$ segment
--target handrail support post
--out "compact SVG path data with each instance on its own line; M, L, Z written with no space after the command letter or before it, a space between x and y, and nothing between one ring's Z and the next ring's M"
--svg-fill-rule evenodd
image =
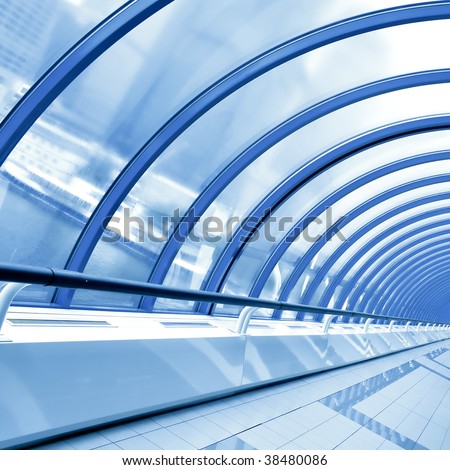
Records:
M323 334L327 334L329 330L332 320L338 316L336 315L325 315L324 318L323 322L322 331Z
M16 294L29 285L30 284L19 283L13 282L9 282L4 284L0 291L0 342L5 342L10 341L5 336L1 334L2 327L11 304Z
M250 321L254 313L258 311L265 310L258 307L249 307L247 306L242 309L239 316L236 326L234 330L237 334L244 335L248 332L247 331Z
M370 324L373 322L373 318L368 318L365 322L363 330L363 333L368 333L369 331Z

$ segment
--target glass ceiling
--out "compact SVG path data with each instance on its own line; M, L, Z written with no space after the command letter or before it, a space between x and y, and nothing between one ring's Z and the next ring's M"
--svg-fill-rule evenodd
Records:
M0 0L0 262L52 267L179 287L300 302L306 304L445 321L449 287L450 108L450 2L331 0L238 0L212 2L208 0L41 0ZM163 299L32 286L20 292L19 304L166 312L238 315L239 308ZM279 312L265 311L264 315L279 319ZM281 318L304 317L286 312Z

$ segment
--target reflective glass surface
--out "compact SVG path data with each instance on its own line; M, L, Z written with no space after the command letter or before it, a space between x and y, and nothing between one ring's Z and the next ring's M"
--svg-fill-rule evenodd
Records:
M288 230L302 219L301 214L306 214L323 199L323 188L330 194L343 186L339 175L345 176L349 183L358 176L366 174L378 167L389 164L409 156L445 149L450 146L450 134L447 130L435 134L433 139L423 134L393 141L369 150L331 168L326 174L320 175L312 182L306 185L278 210L273 213L273 218L263 226L250 244L253 254L247 247L229 275L225 290L234 291L229 285L239 286L237 293L249 293L252 284L246 284L246 277L241 274L246 270L252 274L248 282L252 283L266 260L266 256L286 234ZM348 191L336 203L324 202L324 209L315 214L314 220L301 234L289 250L289 259L299 259L323 233L339 220L346 217L349 212L359 205L394 186L393 182L399 185L411 179L410 174L405 178L396 173L385 177L381 177L369 183L360 182L357 189ZM366 223L387 209L385 204L372 210L369 209L353 223L346 225L343 235L345 239L349 238L359 224ZM332 237L314 261L315 264L320 264L344 241L339 237ZM388 203L393 207L409 200L414 194L403 194ZM266 295L273 296L278 292L266 291ZM249 269L252 261L256 264L255 269ZM420 170L411 170L420 175ZM443 162L439 162L439 166L444 168ZM314 190L307 190L310 185ZM426 192L426 187L421 193ZM255 252L260 254L255 257Z
M9 111L50 66L55 62L72 46L102 20L123 4L125 0L12 0L0 0L0 122Z
M412 251L416 252L433 243L447 242L449 239L449 234L439 235L443 231L450 228L450 222L447 215L442 216L431 217L422 223L411 224L407 229L398 232L397 236L404 235L413 229L422 227L423 231L419 235L412 236L405 241L398 243L393 247L380 253L379 257L363 274L359 280L359 284L364 282L368 290L377 283L380 283L391 270L394 263L398 262L398 258L403 258L408 256ZM427 230L423 225L434 223L439 221L440 227ZM384 263L388 257L392 257L393 255L397 256L387 264ZM353 299L358 305L363 299ZM374 250L369 250L366 255L374 254ZM351 282L352 276L348 275L348 282ZM363 264L358 261L358 265ZM422 240L426 237L425 241ZM410 246L414 243L414 246Z
M374 148L336 165L304 186L272 215L271 226L264 225L256 236L257 240L247 245L239 261L232 271L232 280L227 283L225 293L248 294L251 281L262 266L271 248L296 221L300 220L300 214L305 214L324 198L355 178L390 162L425 151L444 150L448 148L449 138L448 133L439 133L435 139L430 139L428 135L424 134L390 142ZM352 194L339 206L333 210L333 223L346 213L362 197L372 197L384 189L378 180L360 190L360 196ZM206 263L212 267L214 248L216 251L216 260L222 249L226 248L227 239L225 238L216 243L209 243L209 257L198 259L190 264L197 267ZM396 174L384 176L386 188L408 181L414 174L421 175L421 170L412 169L401 178ZM237 207L234 212L229 213L225 216L219 215L220 219L229 220L233 217L238 217L240 221L248 212L243 199L235 197ZM256 191L263 191L261 183L247 177L245 184L248 196L255 204L258 199ZM184 279L189 280L191 287L198 288L206 272L199 275L184 273ZM175 261L183 258L190 248L193 254L199 243L193 240L186 243ZM274 172L266 171L266 180L271 178L280 164L281 154L276 154L273 159L271 168ZM173 265L169 273L172 285L181 281L173 274L177 268ZM442 168L443 162L434 165L430 164L428 171L430 175ZM238 184L232 189L225 190L231 197L238 194L242 197L242 192L238 193ZM209 211L199 223L204 225L207 217L217 217L217 213ZM248 168L246 176L261 175L261 171L252 170ZM309 244L305 241L305 237L301 235L299 244L307 248ZM311 233L313 238L321 233ZM255 163L263 164L263 159ZM244 185L244 178L239 184ZM199 231L196 236L201 237ZM183 268L188 271L189 266ZM324 228L325 224L318 228ZM326 220L326 215L322 218Z
M426 208L434 208L445 207L446 199L439 202L424 204L422 202L424 198L438 194L444 194L450 192L450 180L449 183L440 183L426 186L416 189L410 190L394 196L374 206L347 223L347 220L341 231L349 243L345 243L338 237L331 238L321 249L317 249L302 274L299 282L308 277L307 281L301 282L302 287L293 289L297 294L295 298L300 299L313 275L310 271L316 270L324 264L338 248L349 249L354 246L354 252L360 250L367 243L392 226L408 217L412 217L422 214ZM277 265L278 269L282 271L283 287L292 273L293 269L300 263L307 250L316 248L310 244L305 244L300 236L297 241L292 243ZM385 214L389 217L386 221L381 222L374 228L368 230L357 239L354 239L354 234L365 227L373 220L378 219ZM417 207L403 212L399 215L388 213L403 206L409 202L415 202ZM356 271L358 266L368 259L369 253L365 252L354 264L348 275L350 278ZM387 235L380 243L381 247L396 237L395 235ZM269 295L271 289L270 284L262 290L261 296L265 297ZM398 232L408 233L412 228L408 227ZM339 265L343 267L344 261L339 259ZM275 297L281 294L281 290L275 292ZM329 282L328 275L324 282Z
M352 141L364 142L363 134L380 135L380 128L448 113L450 60L445 48L450 42L450 19L422 21L370 30L379 18L401 18L406 23L420 10L433 9L433 5L413 9L416 2L388 0L378 1L243 0L239 1L176 0L159 10L122 36L97 25L125 3L121 0L41 0L0 0L0 124L0 146L6 159L0 169L0 262L75 269L91 274L134 280L159 282L172 287L215 290L230 294L251 295L348 308L369 305L374 285L391 269L383 264L391 249L359 277L359 271L378 248L417 227L427 228L419 219L364 252L363 246L395 224L445 206L445 199L420 205L419 200L448 191L446 180L399 191L371 206L370 201L388 191L433 177L450 174L448 158L418 162L413 166L395 167L394 163L450 148L449 131L441 129L393 140L355 154L333 165L327 161L329 153ZM97 57L85 56L79 63L69 54L67 74L75 78L65 83L56 98L27 111L24 102L42 92L37 91L47 70L93 28L111 45ZM194 302L143 299L137 296L78 291L71 305L184 312L199 311ZM329 225L364 204L366 208L344 226L349 243L335 237L316 249L304 238L320 236ZM293 227L312 213L325 221L314 234L308 226L285 251L278 247ZM58 300L52 289L33 287L18 295L18 301L49 303ZM242 238L241 222L265 209L272 216L257 228L252 238ZM31 128L25 119L17 128L17 145L8 146L8 126L19 108L34 116ZM419 204L384 220L363 234L365 226L413 200ZM177 229L187 213L198 217L181 236ZM215 314L236 314L240 309L218 305ZM305 46L304 53L285 54L292 45ZM373 10L410 6L375 15ZM365 25L356 36L351 31L356 23ZM306 178L307 168L316 166L315 174ZM84 40L92 46L96 39L92 35ZM285 311L283 318L294 318L296 314ZM136 1L125 5L130 12ZM356 21L348 18L367 13Z

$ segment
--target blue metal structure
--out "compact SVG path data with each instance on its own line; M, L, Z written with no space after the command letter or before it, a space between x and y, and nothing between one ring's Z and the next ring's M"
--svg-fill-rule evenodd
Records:
M395 240L396 244L390 244L384 252L390 254L384 261L383 265L377 274L372 277L368 274L367 266L364 264L362 268L366 267L366 274L360 276L361 281L350 298L349 303L353 305L357 304L362 291L369 282L373 286L383 273L388 276L404 262L409 260L408 256L412 253L419 241L421 248L417 250L420 255L420 250L424 249L424 243L429 241L432 248L437 243L438 251L442 240L434 241L435 237L440 237L448 232L444 229L445 225L443 221L438 221L419 228L414 231L421 235L423 238L415 238L414 241L407 244L402 244L400 249L395 250L404 239L409 240L404 236ZM336 305L343 303L343 299L347 296L350 289L346 285L337 299ZM439 210L426 213L431 217L438 215L446 215L445 210ZM442 231L433 232L432 234L422 235L425 231L443 227ZM380 283L384 283L385 277L376 284L375 292L380 287ZM379 258L381 255L380 251L376 252ZM374 261L376 259L373 255L370 260ZM406 249L409 255L404 255ZM425 247L429 246L426 243Z
M389 274L388 278L391 277L398 281L398 279L394 277L394 269L397 270L402 269L402 281L406 279L408 274L417 267L416 263L413 263L413 259L417 256L420 256L421 252L418 253L412 252L413 256L411 256L411 259L403 258L395 264L395 266ZM431 252L442 256L442 253L447 244L441 242L436 250L433 246L431 247L435 249ZM427 260L428 256L424 255L424 265ZM431 248L424 250L428 255L428 251L432 249ZM389 291L394 290L390 285ZM376 304L377 306L380 300ZM376 306L375 307L375 309L378 310ZM388 292L385 293L388 295ZM397 275L399 274L397 271ZM412 286L408 286L409 288ZM397 307L400 308L400 306Z
M204 16L195 1L187 5L171 0L131 0L106 17L44 72L44 58L53 57L49 41L58 42L58 28L50 29L37 41L42 49L32 72L18 68L15 59L0 59L0 213L5 229L0 244L0 261L39 265L58 252L58 266L76 272L101 272L117 269L118 275L151 284L192 288L215 294L234 287L230 275L252 275L246 295L258 298L276 275L280 285L276 297L280 303L290 298L307 270L312 276L301 297L303 303L362 309L365 313L441 320L445 315L448 256L446 208L448 175L449 143L439 131L450 130L450 114L443 114L450 82L450 66L444 45L436 43L436 54L428 54L416 69L400 65L392 74L383 35L395 32L399 42L410 43L415 30L431 32L450 21L450 1L439 1L396 6L370 12L358 4L354 13L327 23L313 7L305 13L305 23L269 40L259 24L259 39L246 29L248 43L259 43L253 49L236 46L246 23L239 23L239 11L223 10L231 19L219 33L237 47L221 56L212 45L203 58L206 38L198 34L172 46L171 29L194 20L214 22L215 6ZM201 140L189 133L202 128L207 134L209 117L223 115L224 133L239 134L225 105L234 99L247 100L245 112L259 113L252 86L271 73L283 75L297 60L301 71L297 89L307 97L300 108L289 109L289 96L269 91L265 99L287 109L265 127L243 131L238 148L226 148L199 184L196 172L206 160ZM406 158L380 163L349 178L337 187L324 188L324 195L281 233L256 268L241 266L245 255L251 258L252 238L263 232L269 218L299 201L309 184L332 177L343 162L361 162L367 149L383 153L384 144L415 136L443 141L436 151L416 151ZM338 226L349 227L378 207L381 213L362 224L314 270L310 268L316 257L327 252L335 224L296 258L293 245L299 234L326 210L365 185L400 171L440 161L443 169L381 188L378 194L356 202ZM340 143L314 152L306 161L293 157L291 167L276 168L270 157L302 131L312 140L321 140L317 132L343 110L356 121L363 105L371 105L384 124L348 136L344 131L345 123L334 122L333 132L343 131ZM315 85L321 65L332 61L333 46L349 44L350 39L371 45L381 63L386 56L386 74L365 80L364 70L333 64L338 74L361 77L340 89L327 88L325 93ZM158 304L158 297L123 293L123 297L109 293L86 301L93 308L116 308L149 312L158 310L207 314L218 313L207 303ZM189 238L209 213L241 216L227 244L214 246L200 240L197 245L189 245ZM57 286L54 290L36 287L19 296L25 304L69 307L79 302L72 287ZM378 103L442 89L434 103L404 101L411 115L399 121L389 118L389 110L377 110ZM156 214L165 216L172 209L180 210L180 216L164 235L161 245L145 240L145 219ZM128 208L138 229L120 232L115 245L107 245L101 240L104 233L116 233L109 225L115 215L123 223ZM246 174L261 180L262 195L253 200L242 187L233 195L226 192L237 187ZM125 57L133 71L123 82L107 74ZM168 93L157 101L168 68L183 77L178 83L165 82ZM183 146L174 146L183 139L195 150L199 157L183 159ZM397 207L383 209L394 197L413 195ZM133 125L122 124L130 117L144 121L138 137ZM202 59L194 70L182 66L196 54ZM91 128L82 127L93 108L103 108L90 122ZM178 166L164 165L166 156L177 153ZM366 241L378 224L394 224ZM72 16L93 16L87 5L84 10L71 11ZM154 27L151 38L140 29L151 21ZM156 203L154 192L162 187L167 194ZM61 18L66 18L70 7L61 1ZM113 87L124 87L113 105ZM80 107L70 97L75 90L80 95ZM104 64L99 77L93 78L98 63ZM398 222L398 218L407 210L417 211ZM35 214L39 223L28 221L26 214ZM414 251L413 238L424 245ZM274 311L272 319L283 318L281 311ZM281 272L278 267L284 262L291 267ZM413 196L414 189L422 191L420 197ZM224 61L217 69L211 63ZM436 184L444 188L433 193ZM174 46L173 58L167 53Z
M411 278L418 275L419 282L421 280L421 276L425 274L434 274L438 273L440 267L445 267L445 263L442 262L446 257L442 254L446 252L443 246L440 249L440 255L439 262L432 258L432 266L428 265L426 261L430 261L426 253L424 256L424 262L418 261L408 260L406 271L402 273L402 280L396 282L387 289L385 293L379 297L377 304L381 304L381 311L384 311L384 298L388 298L389 295L396 295L402 302L402 297L406 296L405 288L407 288L409 293L411 289ZM433 270L434 265L437 269ZM410 271L415 269L415 271Z
M275 67L279 66L285 62L327 44L370 31L410 22L428 21L450 17L450 3L439 4L432 3L398 8L375 12L338 23L293 39L270 50L251 60L218 81L189 103L158 131L131 160L106 193L88 222L78 240L66 265L67 269L82 270L108 222L126 196L144 173L158 157L178 136L216 104L241 87ZM66 297L57 296L54 300L63 306L70 301L71 295L66 293ZM187 214L188 220L198 215ZM151 277L152 282L159 281Z
M31 126L66 87L104 52L134 28L174 0L130 0L99 24L85 36L51 67L30 89L10 112L0 125L0 164L2 164L16 145Z
M395 196L409 190L428 185L448 181L448 176L441 176L412 182L387 191L358 206L348 214L340 226L343 229L348 224L367 210L377 204L382 203ZM250 294L254 296L260 294L272 271L281 258L290 246L288 240L294 240L302 228L303 221L300 221L290 230L272 252L265 263L264 268L259 274L252 287ZM450 193L443 193L430 196L404 204L383 214L383 215L376 218L358 231L359 236L366 234L371 228L375 227L382 222L409 209L431 202L448 199ZM320 250L332 236L333 228L329 228L320 238L316 243L312 244L306 253L297 262L292 277L292 282L306 269ZM359 238L352 233L344 247L349 248L354 240ZM288 288L286 292L291 291ZM345 294L341 293L340 297Z
M243 247L257 229L271 213L275 209L296 191L317 175L338 162L366 149L390 140L412 134L448 128L450 120L448 116L435 116L401 123L381 128L360 136L336 148L330 150L287 178L254 209L247 219L251 222L241 225L234 235L232 240L222 254L220 259L216 264L210 278L204 282L202 289L209 290L217 290L221 288L223 281L233 262L239 255Z
M357 255L361 256L382 242L385 238L399 230L412 224L437 215L443 215L447 214L447 210L444 206L444 208L424 213L401 222L386 230L376 237L372 239L359 250L341 269L338 276L331 281L328 291L324 293L323 303L329 301L335 288L354 264L357 259ZM418 233L422 233L426 229L439 227L442 225L442 221L413 230L412 231L397 238L388 244L381 246L375 254L363 265L355 276L357 279L364 272L364 268L368 267L379 258L382 253L387 252L390 248L395 247L405 240L407 240ZM305 292L304 298L309 299L312 295L316 286L320 283L320 272L318 272L319 277L313 281ZM324 265L320 271L323 272L335 261L342 255L343 250L337 250ZM359 238L355 234L355 241ZM360 294L359 290L356 294Z
M445 291L448 287L448 283L445 283L441 278L440 282L436 282L436 275L432 276L431 274L428 279L423 282L428 284L424 286L429 289L419 289L419 294L426 295L431 291L435 290L433 286L437 287L437 295L433 296L433 300L439 301L441 304L441 306L445 306L445 301L448 300L448 295L446 295ZM426 309L430 308L429 304L424 303L422 298L421 298L417 307L416 312L419 308ZM418 297L412 297L409 303L407 298L406 301L406 305L411 305L413 301L416 302ZM444 276L449 272L446 270L442 270L439 274ZM435 317L440 313L435 309L432 309ZM432 303L430 307L434 307Z
M196 200L182 219L167 242L150 277L148 282L163 282L169 267L183 242L188 236L195 224L215 199L231 181L255 160L283 139L287 137L302 127L340 108L377 95L411 87L428 85L449 82L450 70L436 70L407 75L384 80L366 85L335 96L299 113L281 124L267 133L257 141L253 143L224 169L208 186L205 190ZM148 301L144 303L144 307L151 308L152 303Z
M419 255L424 246L427 250L428 245L423 243L430 242L431 246L434 247L434 239L448 233L445 229L439 232L434 232L419 239L415 238L415 241L407 244L403 244L401 249L397 250L385 259L384 263L377 274L370 280L371 285L375 284L376 279L379 279L382 273L383 273L387 276L391 275L404 261L409 260L409 256L413 255L417 251L413 251L418 241L420 241L421 248L418 251ZM336 302L337 305L342 304L349 289L346 285L341 292ZM357 288L358 292L361 292L361 286L365 285L368 281L368 275L365 274ZM357 303L359 298L355 288L355 293L349 299L348 304ZM445 226L443 221L432 223L431 227L440 228ZM438 212L430 211L430 216L445 214L445 212ZM438 240L438 252L442 242L443 241ZM425 229L424 227L420 227L420 234L422 234ZM384 276L383 281L378 281L384 284L387 278ZM393 251L397 244L389 250ZM408 250L408 254L405 256L405 250ZM382 253L377 252L379 257ZM377 289L379 288L379 284L377 284ZM395 242L399 242L397 238Z
M278 255L273 259L269 258L270 262L270 268L265 267L265 276L262 277L264 270L259 273L259 278L252 290L250 295L259 295L263 286L275 264L278 262L282 254L297 237L308 225L310 222L321 215L327 207L330 207L346 195L358 188L369 182L379 178L383 175L392 173L408 166L420 164L428 159L422 160L423 156L414 158L403 160L394 164L388 165L370 173L368 173L344 186L339 190L329 196L303 217L301 221L297 223L280 243L275 251ZM374 198L364 205L364 209L360 208L348 214L349 218L341 223L338 227L343 228L345 222L351 221L355 214L360 215L374 205L388 198L383 193L381 196ZM411 188L443 181L448 181L448 174L440 178L427 180L420 182L415 182L411 186ZM331 227L321 239L323 244L329 240L334 232L334 227ZM404 185L389 193L388 197L398 194L408 189L408 185ZM431 158L447 158L447 152L438 156L434 154ZM429 200L438 200L443 198L448 198L448 194L435 198L430 197ZM306 253L304 260L311 259ZM312 246L318 245L317 241Z
M428 289L424 289L423 287L419 288L417 294L421 294L423 296L429 289L431 284L436 284L436 277L440 275L444 274L448 271L444 271L444 273L432 273L432 268L429 268L429 272L420 273L419 280L424 283L424 287L428 287ZM416 300L416 292L412 295L398 295L399 301L405 301L405 307L413 308L413 311L416 312L415 304ZM429 311L428 315L433 315L434 318L437 313L426 309L421 311ZM424 304L426 305L422 305L422 308L426 307L429 304ZM447 260L443 257L443 263Z

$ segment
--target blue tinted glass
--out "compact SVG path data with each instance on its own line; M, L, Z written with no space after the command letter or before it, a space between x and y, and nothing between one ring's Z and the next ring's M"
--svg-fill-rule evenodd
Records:
M70 84L27 132L0 171L0 214L4 228L0 240L0 261L63 267L86 223L112 183L152 135L194 97L237 66L280 43L325 24L370 10L408 3L403 1L365 1L329 2L249 0L222 3L199 0L178 0L150 18L115 44ZM116 228L124 236L112 244L108 238L98 244L88 264L86 272L142 280L147 280L170 234L164 218L182 215L214 178L251 143L285 119L315 103L356 86L398 74L449 66L447 56L436 50L436 45L450 42L448 20L390 28L338 42L277 67L223 100L176 140L136 184L117 212ZM261 156L224 189L203 216L194 233L205 234L200 228L211 215L223 221L249 214L258 201L293 171L326 149L371 128L397 120L446 111L448 86L431 86L416 90L398 92L348 107L302 129ZM104 17L121 5L121 1L45 0L41 2L0 0L0 120L57 58ZM164 282L169 285L199 288L227 244L202 239L185 243L169 269ZM247 291L269 246L249 246L236 271L244 280L237 290ZM137 307L139 298L79 292L74 303ZM346 181L334 174L332 182L320 178L302 194L312 202L320 199ZM285 258L270 276L266 288L272 298L280 290L291 261ZM160 301L156 309L191 309L191 303ZM30 290L22 295L31 300L50 300L49 291ZM152 217L152 238L143 237L140 223ZM126 217L133 219L131 227L125 225ZM286 213L299 214L286 205Z
M425 211L444 206L446 201L440 201L427 204L418 204L424 197L448 192L450 188L450 183L439 183L408 191L402 194L392 197L368 210L345 225L345 237L349 239L369 222L398 207L410 201L417 201L418 207L407 210L398 215L394 215L367 232L352 244L344 245L350 253L354 254L370 241L384 231L407 218L419 215ZM307 286L317 271L318 267L321 267L342 244L341 240L336 237L328 241L324 247L318 251L309 264L301 274L290 298L300 300ZM278 264L283 274L283 287L294 269L301 260L309 247L299 240L292 244ZM390 242L399 236L410 232L416 226L420 226L422 222L418 222L382 239L378 248ZM349 272L349 278L373 253L373 249L360 257ZM344 255L338 260L337 267L342 266L350 258ZM271 290L270 284L263 289L261 296L266 297ZM324 282L330 279L326 277ZM280 294L280 291L275 294Z
M450 132L441 132L433 140L424 134L403 139L399 139L357 155L333 167L325 173L317 177L310 183L301 189L278 210L272 214L271 221L265 224L247 245L238 262L234 265L225 285L224 292L240 294L248 294L274 244L280 242L287 230L323 198L322 188L326 188L327 195L342 187L342 177L351 182L355 177L363 175L373 169L421 152L447 149L450 143ZM297 259L310 248L318 236L322 235L326 229L343 217L358 205L389 189L413 180L449 170L447 163L440 161L435 163L430 163L395 172L366 184L360 183L361 187L350 192L332 205L328 205L314 222L300 234L298 241L294 244L297 249ZM344 243L341 238L336 236L327 242L325 247L313 261L317 265L321 265L333 247ZM269 284L265 292L272 296L276 294L274 283L269 280ZM342 231L346 239L351 236L352 227L346 227ZM362 215L363 220L369 220L375 215L370 213ZM293 258L292 250L288 257Z
M50 107L17 146L3 172L9 190L13 195L5 201L20 206L24 198L23 208L13 220L7 218L8 206L2 216L14 234L27 224L22 217L28 204L32 205L40 223L34 225L39 248L31 255L18 237L14 246L1 244L0 259L17 262L41 263L40 255L54 266L63 266L82 227L109 185L131 157L157 129L196 94L239 64L281 42L332 21L372 9L370 2L350 1L343 5L328 8L305 1L289 0L281 4L269 1L250 0L220 4L214 2L178 0L138 27L113 46L74 81ZM6 71L0 81L0 112L6 113L29 87L72 43L120 4L118 1L48 0L41 2L5 2L3 6L2 52L10 46L3 61ZM61 219L62 229L47 235L57 220ZM154 206L159 214L164 211L166 205L159 200ZM197 185L207 175L201 174L190 184ZM378 7L391 6L397 2L384 1ZM14 61L22 62L23 68L16 71ZM132 196L129 203L132 208L139 202ZM177 171L165 180L176 179ZM183 197L176 205L183 208Z
M442 97L450 95L450 87L446 85L438 85L392 93L374 98L342 109L303 128L271 149L251 165L222 192L201 219L195 232L197 237L201 237L201 227L205 226L208 218L216 217L224 221L224 231L228 233L227 227L235 228L235 224L228 224L235 216L241 221L257 203L295 170L327 148L331 148L346 138L350 138L365 130L416 116L445 112L446 107L445 102L438 102ZM194 236L183 245L170 270L165 282L169 285L181 285L186 287L199 288L205 275L210 272L226 245L228 237L223 237L216 243L199 243ZM306 209L338 187L348 181L348 175L343 171L335 171L315 179L303 190L302 203L295 199L291 202L291 206L286 206L283 215L289 217L296 213L299 207ZM252 271L251 265L258 265L263 257L258 254L250 263L251 254L243 264L246 273ZM173 302L161 299L161 305L168 306ZM364 159L355 159L358 165L363 165ZM238 285L245 285L245 273ZM421 141L428 142L429 138L425 136ZM196 273L189 267L195 266ZM361 166L360 173L365 172ZM236 270L237 278L241 277ZM260 252L266 252L267 247ZM289 224L282 228L287 229ZM413 155L415 150L411 148Z
M396 251L399 256L408 257L413 253L417 256L418 251L421 256L426 254L426 249L430 244L430 240L418 241L427 238L431 238L434 243L448 244L449 240L449 235L436 236L438 232L442 232L445 228L450 229L450 222L447 216L427 218L426 223L441 222L440 228L428 229L423 228L420 234L411 237L406 241L396 244L395 247L388 250L383 250L376 262L370 265L369 269L365 270L359 280L358 284L365 281L367 291L376 283L381 283L392 268L393 261L386 265L385 260ZM355 308L356 310L364 297L360 296L356 301ZM348 299L352 296L357 285L357 283L346 298ZM345 280L353 283L351 275L345 277ZM415 246L404 249L406 245L410 246L412 242ZM420 228L421 224L415 224L413 228ZM373 249L367 252L373 254ZM410 231L413 227L411 225Z
M98 23L120 6L125 0L0 0L0 122L12 107L52 64L58 59L78 40Z
M183 214L217 174L256 138L294 113L324 98L354 86L385 77L444 65L442 56L430 54L422 47L413 59L406 54L417 37L425 35L430 45L449 34L446 21L437 21L432 27L429 23L396 27L345 40L310 53L275 69L255 80L220 103L177 139L157 160L132 191L129 197L114 216L123 220L114 226L120 229L125 218L151 218L153 226L152 233L157 242L147 238L141 243L141 232L136 223L130 233L132 242L118 248L121 253L136 241L148 258L139 263L148 267L146 279L163 247L164 218L169 218L175 214ZM301 151L295 162L307 161L317 152L371 126L386 122L371 108L355 105L352 112L344 112L338 119L350 119L351 125L342 136L343 129L335 126L330 133L330 118L297 133L296 139L287 139L265 157L269 164L257 162L227 189L205 217L218 213L240 214L269 188L271 183L265 179L267 174L273 179L292 169L292 162L284 158L282 164L274 168L274 162L280 160L279 153L292 152L292 145L298 150L298 141L303 142ZM158 82L149 89L139 76L136 80L135 99L139 101L139 107L121 109L121 115L129 109L131 115L114 125L114 141L118 142L122 135L125 140L116 147L131 156L157 127L196 92L209 82L196 73L191 81L179 88L176 81L190 72L180 72L195 63L195 57L187 64L174 61L172 52L169 60L165 56L164 80L158 76ZM175 261L167 280L174 284L198 287L205 274L203 266L213 261L218 252L216 247L201 246L193 248L187 244L185 250ZM102 259L112 249L100 241L86 269L89 272L128 278L127 265L112 263L104 273ZM421 107L436 110L434 98L425 97L416 99L422 102ZM170 25L175 19L175 6L170 6L162 15ZM410 117L408 110L398 106L399 113L390 119ZM271 9L262 12L257 21L269 21ZM409 102L411 93L399 94L399 103ZM382 108L390 100L381 98L373 106ZM357 112L364 113L364 120L355 121L354 117ZM328 141L318 141L314 136L327 134ZM208 64L212 79L215 62ZM360 74L350 73L358 65ZM241 63L235 58L230 67ZM332 81L325 79L332 74L336 78ZM355 52L351 57L347 53L350 48ZM145 272L139 268L132 275ZM367 49L372 49L373 55L367 55ZM178 93L166 95L175 88ZM186 179L186 166L190 176ZM245 47L239 54L246 54ZM389 55L385 52L389 43Z

